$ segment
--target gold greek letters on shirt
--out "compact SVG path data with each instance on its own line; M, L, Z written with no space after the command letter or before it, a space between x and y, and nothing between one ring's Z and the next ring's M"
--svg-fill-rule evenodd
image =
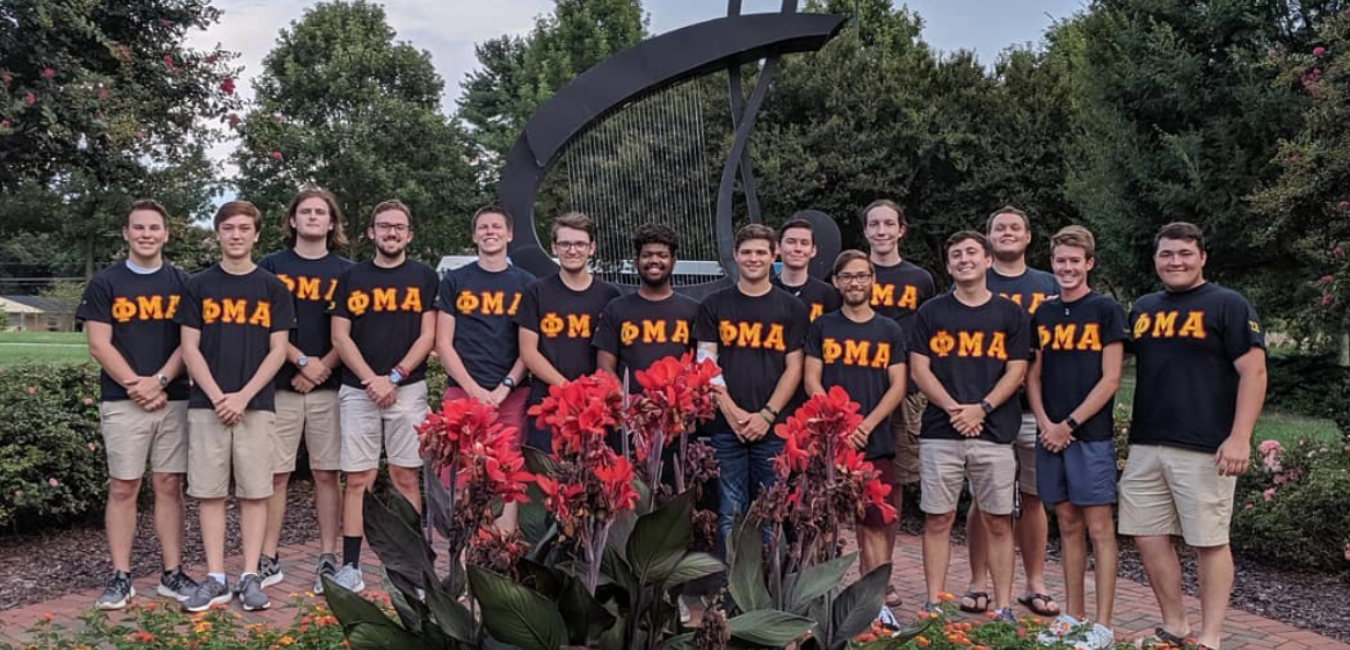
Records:
M259 326L267 328L271 328L270 305L269 301L250 301L246 299L236 299L224 298L220 299L204 298L202 302L202 320L204 324L209 325L219 322L225 324L243 324Z
M786 350L783 324L770 324L766 330L763 323L755 323L721 320L719 324L719 337L721 346L757 349L767 349L782 352Z
M886 368L890 366L891 352L891 344L884 342L861 341L850 339L839 340L831 337L825 337L822 343L822 356L825 364L841 363L844 365L875 368Z
M672 322L666 319L642 319L638 321L622 321L620 327L620 340L622 346L627 347L639 342L646 344L661 344L668 343L688 344L690 340L690 326L687 320L679 319Z
M1186 312L1179 330L1176 326L1181 314L1176 310L1149 313L1140 313L1136 319L1133 328L1134 338L1138 339L1149 338L1190 338L1200 340L1207 338L1207 333L1204 326L1204 310L1191 310Z
M1006 342L1006 332L994 332L989 336L986 346L986 332L958 330L955 335L945 330L940 330L929 339L929 350L938 357L945 358L955 352L957 357L992 358L1007 361Z
M1096 323L1083 324L1081 328L1075 323L1059 323L1054 325L1053 330L1043 325L1038 327L1038 334L1041 348L1057 351L1102 351L1102 346L1100 332L1100 325Z
M172 294L167 296L155 295L148 295L136 296L134 301L127 297L119 296L115 298L110 310L110 315L116 322L125 323L135 320L144 321L172 320L181 299L180 295Z
M477 313L483 315L515 315L522 295L520 292L513 292L509 308L505 306L506 300L506 291L484 291L476 292L466 289L460 292L455 302L456 311L464 315Z
M351 291L346 299L347 311L354 316L361 316L369 310L376 312L402 312L423 313L420 287L376 287L369 293L359 289Z

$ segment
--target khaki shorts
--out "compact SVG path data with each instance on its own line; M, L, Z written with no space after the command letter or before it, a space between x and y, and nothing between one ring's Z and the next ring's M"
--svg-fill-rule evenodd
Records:
M896 449L896 453L892 461L894 465L895 473L900 486L920 482L919 449L919 439L922 416L927 404L927 399L921 392L907 395L890 419Z
M148 413L130 399L100 403L100 421L110 476L114 479L129 481L138 480L144 476L148 461L150 470L155 473L178 474L186 473L188 466L187 421L187 400L171 400L160 410Z
M1036 452L1038 437L1038 426L1034 414L1030 412L1024 412L1022 416L1021 425L1014 445L1018 464L1018 489L1021 493L1035 497L1038 493L1036 466Z
M1212 453L1155 445L1130 445L1127 462L1118 489L1120 534L1134 536L1181 535L1191 547L1209 547L1226 545L1229 541L1229 529L1233 508L1236 478L1220 476Z
M380 409L369 399L364 390L344 385L339 391L341 426L340 469L345 472L357 472L378 469L382 446L390 465L407 468L421 468L423 463L419 453L419 442L415 427L423 421L428 413L426 382L421 381L397 387L397 402L385 409Z
M919 442L919 454L921 466L921 511L930 514L946 514L956 511L964 483L969 479L972 494L979 509L991 515L1011 515L1014 509L1015 457L1012 445L1000 444L981 439L951 440L944 439L930 440L926 439Z
M275 412L249 409L240 423L233 426L223 425L213 410L204 408L193 408L188 411L189 441L188 449L187 494L197 499L216 499L228 497L231 477L235 486L234 496L241 499L265 499L272 495L272 469L274 462L274 436Z
M298 450L303 436L308 453L310 470L340 470L340 440L338 406L338 391L330 389L315 390L305 394L287 390L277 390L275 394L276 420L276 461L273 471L277 473L290 473L296 469Z

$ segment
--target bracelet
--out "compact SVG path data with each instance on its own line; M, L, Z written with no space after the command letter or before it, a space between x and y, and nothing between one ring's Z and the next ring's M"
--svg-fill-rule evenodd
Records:
M401 377L406 378L410 376L411 372L404 368L400 365L397 365L392 369L398 372Z
M759 414L769 425L773 425L775 420L774 418L768 415L767 416L762 410Z
M776 418L780 415L780 412L772 407L772 406L767 404L760 410L766 410L770 413Z

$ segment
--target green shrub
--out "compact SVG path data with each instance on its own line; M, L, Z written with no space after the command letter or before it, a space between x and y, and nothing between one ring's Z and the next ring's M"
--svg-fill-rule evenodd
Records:
M1336 446L1301 440L1272 454L1257 450L1251 469L1239 481L1231 534L1234 549L1246 557L1276 566L1335 571L1350 571L1350 445Z
M1333 356L1270 356L1267 361L1268 377L1266 408L1312 417L1327 418L1335 421L1343 435L1350 438L1350 368L1340 367Z
M0 371L0 527L22 527L23 522L62 523L101 510L106 498L107 467L98 424L98 369L91 363L74 365L22 365Z

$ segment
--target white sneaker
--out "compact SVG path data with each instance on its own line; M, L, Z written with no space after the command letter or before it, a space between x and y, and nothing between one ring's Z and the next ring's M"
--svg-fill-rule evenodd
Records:
M362 572L359 567L351 564L344 564L334 577L333 580L336 584L354 593L360 593L365 590L365 585Z
M880 610L877 620L882 626L892 630L900 630L902 626L900 624L889 607L883 605Z

